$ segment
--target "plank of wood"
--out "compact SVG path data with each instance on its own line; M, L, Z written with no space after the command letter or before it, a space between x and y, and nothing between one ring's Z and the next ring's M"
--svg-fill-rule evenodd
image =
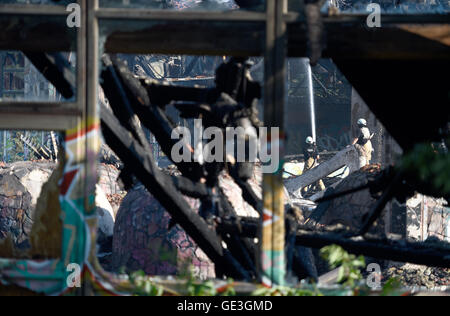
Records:
M209 55L261 56L264 50L265 32L264 22L222 21L174 21L158 22L141 20L134 30L114 29L121 25L109 20L102 22L102 29L110 29L110 33L105 43L105 53L127 53L142 54L147 53ZM342 18L339 21L324 19L326 35L326 48L323 52L323 57L346 59L419 59L450 60L449 35L449 26L445 24L385 23L381 28L369 29L362 22L354 19L346 20ZM25 18L10 18L6 15L0 15L0 49L7 50L51 51L67 51L74 50L75 34L73 30L63 27L55 21L46 21L36 25ZM306 27L304 23L296 21L288 24L288 57L303 57L307 55L307 47Z
M439 42L447 46L450 46L450 25L446 24L432 25L422 25L414 24L412 25L399 25L398 27L401 29L414 34L420 35L420 36L434 41Z
M8 114L0 113L0 129L9 130L37 130L41 131L45 130L50 131L64 131L76 127L79 120L79 116L53 113L41 113L38 115L29 113L13 114Z
M235 22L230 23L220 22L177 22L163 22L143 24L142 29L140 30L126 32L119 29L115 31L112 23L111 26L111 33L108 37L105 44L105 51L112 53L120 52L125 53L137 53L184 54L199 55L258 56L263 53L264 46L264 23L254 22L249 23Z
M236 22L241 21L248 22L252 21L257 22L264 22L266 18L266 14L262 12L250 11L238 11L234 10L222 11L207 11L203 10L187 11L180 11L160 9L150 9L142 8L138 9L116 8L102 8L96 11L96 16L101 19L144 20L175 21L231 21Z
M26 16L22 17L4 15L0 14L0 28L3 32L0 32L0 50L16 50L29 51L48 52L75 51L76 47L76 33L75 29L67 28L65 18L55 17L49 18L43 17L30 17Z
M302 175L298 177L287 179L285 182L285 186L289 193L297 197L301 198L301 189L323 178L345 166L349 167L351 173L359 169L359 156L354 146L350 146L337 153L334 157L314 168L306 172Z
M386 240L367 241L360 238L345 238L337 234L329 233L319 233L299 230L297 233L296 244L314 248L320 248L334 244L342 247L349 252L358 255L363 255L381 259L396 261L401 262L406 262L431 266L447 268L450 266L450 249L441 247L436 247L422 243L410 243L403 241L398 242Z
M51 15L62 16L66 17L68 13L65 5L52 5L38 4L40 5L26 4L15 3L13 4L0 4L0 10L1 14L22 15Z
M302 229L298 229L296 235L296 245L320 249L326 246L335 244L340 246L349 252L358 255L363 255L376 258L401 262L406 262L431 266L448 268L450 265L450 249L447 243L443 242L435 242L431 243L423 242L409 242L402 240L398 241L385 239L381 240L367 239L360 237L349 238L334 232L323 232L309 231ZM239 233L243 237L253 238L257 235L258 219L246 217L239 217L242 229ZM236 228L228 222L224 221L219 228L231 232L236 232Z
M385 59L438 60L450 60L450 47L446 44L448 39L448 26L444 24L418 25L419 24L382 24L381 28L367 28L364 23L351 22L347 23L329 22L324 21L326 37L326 44L323 53L323 57L327 58L352 59L376 59L381 60ZM306 45L307 39L305 36L306 28L303 23L294 23L288 25L288 55L292 57L301 57L306 56L307 49Z
M35 52L24 52L25 55L41 73L46 79L53 83L56 89L61 93L64 98L69 99L73 97L75 93L75 89L76 81L75 75L64 65L62 63L60 54L50 54ZM62 64L58 64L59 61Z

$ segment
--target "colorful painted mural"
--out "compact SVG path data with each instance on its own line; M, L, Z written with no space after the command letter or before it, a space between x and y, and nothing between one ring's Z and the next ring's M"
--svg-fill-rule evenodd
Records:
M49 295L57 295L70 292L72 287L76 288L82 284L78 280L78 272L82 273L90 264L88 263L89 253L94 242L96 227L95 202L95 193L96 175L95 166L90 166L87 162L87 157L96 157L99 150L98 143L95 139L99 138L99 124L97 120L91 120L88 124L81 123L73 129L66 131L65 152L66 156L64 170L59 185L60 193L61 219L63 224L62 241L62 252L60 258L51 260L34 261L30 260L16 260L0 259L0 284L5 285L13 284L32 291ZM88 149L85 144L95 144Z

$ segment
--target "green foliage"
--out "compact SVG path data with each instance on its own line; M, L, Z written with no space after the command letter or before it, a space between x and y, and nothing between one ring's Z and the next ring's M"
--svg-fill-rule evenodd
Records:
M192 262L192 258L187 258L180 264L179 271L180 271L177 276L181 280L185 279L187 283L186 284L187 295L192 296L235 296L236 292L233 285L234 281L233 279L229 278L227 282L227 285L223 287L223 291L219 292L216 288L213 281L210 280L202 281L199 280L194 277L194 266Z
M220 296L235 296L237 295L236 291L234 287L234 280L229 278L228 283L225 287L224 291L220 293Z
M193 266L192 263L186 271L187 275L183 278L187 279L186 287L188 296L236 296L236 292L233 285L234 281L231 277L227 281L227 285L223 286L223 291L219 291L212 280L206 280L204 281L196 279L193 274Z
M129 274L129 278L130 282L133 286L133 290L132 294L138 296L163 296L164 292L163 288L157 285L153 282L150 279L143 271L140 271Z
M321 256L326 260L327 260L331 268L334 269L339 267L339 271L338 278L337 282L344 285L352 288L356 287L358 282L362 280L361 268L366 266L364 257L362 256L357 257L345 251L342 247L335 245L331 245L321 249Z
M308 297L319 296L323 296L323 295L314 284L313 289L294 288L281 286L269 288L265 287L260 287L251 294L253 296L301 296Z
M450 195L450 155L440 153L429 144L419 144L414 147L412 152L404 156L401 162L402 169L408 174L413 174L421 181L425 183L429 183L436 192L438 192L444 196Z
M188 280L187 285L187 291L189 296L214 296L218 295L217 291L214 285L214 282L210 280L208 281L197 281L192 278Z
M321 255L327 261L332 269L339 268L338 282L340 286L329 289L319 289L314 283L310 284L303 284L299 287L276 286L271 288L260 286L250 294L253 296L323 296L327 295L340 296L344 295L365 296L373 295L390 296L401 295L401 284L399 280L395 278L388 280L383 286L380 291L374 291L363 284L363 277L360 270L366 266L364 256L357 257L345 251L342 247L335 245L331 245L321 249ZM218 289L212 280L201 281L194 277L192 264L188 261L184 270L184 274L178 275L177 279L185 282L179 290L181 295L196 296L237 296L233 279L229 278L226 285ZM133 286L132 294L140 296L160 296L164 294L164 289L151 280L142 270L129 275L130 282Z
M194 278L194 269L193 258L188 257L183 259L178 263L178 268L177 277L180 279L184 279L189 280Z
M402 286L402 285L399 279L397 278L392 278L388 280L384 285L381 292L381 296L395 296L400 290Z

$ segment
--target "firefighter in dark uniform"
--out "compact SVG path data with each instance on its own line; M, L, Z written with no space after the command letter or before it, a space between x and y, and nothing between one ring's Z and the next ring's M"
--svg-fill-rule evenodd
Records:
M303 174L308 171L312 169L318 165L318 161L320 157L318 151L317 147L312 137L310 135L306 140L306 144L303 151L304 158L305 164L303 172ZM315 184L316 188L318 188L322 191L325 190L325 186L322 180L318 180ZM310 188L311 190L311 185L307 187L303 188L303 193L306 193Z

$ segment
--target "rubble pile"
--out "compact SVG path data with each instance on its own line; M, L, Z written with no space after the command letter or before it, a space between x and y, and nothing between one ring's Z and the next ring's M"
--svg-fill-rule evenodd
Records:
M438 268L415 265L409 264L404 265L391 267L383 271L383 279L397 278L403 286L408 287L424 287L428 289L434 289L442 287L450 287L450 268Z
M99 176L98 183L106 195L123 194L122 189L119 184L118 180L120 172L118 168L114 165L102 163L98 165L98 170Z
M118 211L122 202L126 195L126 194L125 190L124 192L113 194L107 194L107 198L112 208L115 215L116 217L118 212Z
M310 216L311 224L317 224L329 226L338 225L342 225L347 227L352 230L357 230L362 226L366 217L370 212L372 207L376 202L376 200L367 189L356 192L339 197L332 200L320 203ZM325 195L349 190L366 184L369 178L381 171L380 166L375 164L363 168L351 174L334 188L330 188L326 191ZM379 218L370 233L384 235L384 227L383 218Z
M109 203L112 208L114 216L116 216L121 204L124 197L125 197L126 193L121 187L119 178L120 172L116 164L112 164L100 163L98 169L99 175L98 184L106 196Z
M245 201L242 196L242 191L239 187L234 181L228 173L222 172L219 177L219 187L221 188L233 207L237 215L247 217L257 217L259 216L256 210ZM262 197L261 178L262 180L261 168L257 166L254 173L253 177L248 180L250 184L255 193L261 198Z
M19 248L29 248L29 237L32 229L35 207L43 185L49 178L54 168L54 164L49 162L36 163L24 162L16 162L18 163L4 164L0 169L0 239L4 239L10 237L15 246Z
M142 271L150 275L174 275L183 274L187 264L194 267L194 276L201 279L211 278L215 276L214 265L203 252L185 232L179 225L172 226L169 213L162 206L155 197L150 194L142 184L138 183L126 194L122 201L122 195L114 195L108 196L111 203L121 204L117 214L113 237L112 259L106 258L101 260L103 267L107 270L118 272L124 268L128 271ZM259 217L258 212L244 200L241 189L227 172L222 172L219 176L219 186L229 201L238 216L249 217ZM248 181L257 196L262 199L262 169L260 164L256 164L253 175ZM166 174L177 177L181 174L175 165L170 165L163 169ZM191 208L197 212L200 207L200 200L184 196ZM289 198L286 194L286 203Z
M36 206L44 185L49 179L56 167L55 162L51 161L23 161L12 163L2 163L0 166L0 240L4 240L8 238L16 248L24 250L30 248L30 237L35 220ZM119 170L113 165L99 164L99 182L97 186L97 196L102 195L103 199L97 198L96 202L99 209L99 214L103 214L108 216L100 216L99 220L100 236L102 236L102 228L109 227L112 235L112 230L114 214L116 213L125 194L121 189L118 183ZM109 238L105 235L103 239ZM111 206L109 200L112 200Z

